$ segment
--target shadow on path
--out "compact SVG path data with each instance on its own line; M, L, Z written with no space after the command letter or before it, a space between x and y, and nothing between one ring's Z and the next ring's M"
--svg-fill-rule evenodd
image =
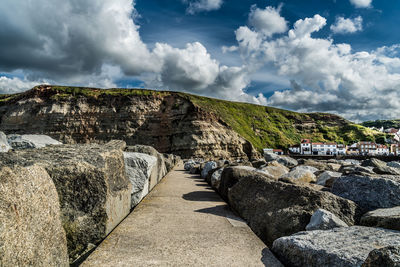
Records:
M218 195L213 191L195 191L185 194L182 195L182 198L189 201L220 201L220 199Z

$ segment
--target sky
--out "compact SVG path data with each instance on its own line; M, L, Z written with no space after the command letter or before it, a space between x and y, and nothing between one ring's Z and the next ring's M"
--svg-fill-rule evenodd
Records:
M321 112L334 113L356 122L375 119L387 119L400 118L400 33L397 29L400 24L400 0L281 0L101 0L3 0L0 7L0 93L14 93L27 90L38 84L51 84L108 88L146 88L187 92L211 97L277 107L302 112Z

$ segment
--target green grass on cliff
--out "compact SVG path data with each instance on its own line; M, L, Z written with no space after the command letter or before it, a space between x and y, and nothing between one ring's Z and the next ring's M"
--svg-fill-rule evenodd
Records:
M302 138L308 138L314 141L327 142L329 141L348 144L354 142L363 140L368 141L384 141L385 135L362 126L350 122L338 116L329 114L317 113L298 113L290 111L246 103L232 102L182 93L177 93L166 91L160 91L140 89L100 89L80 87L52 86L38 86L32 90L44 90L44 92L48 92L51 98L56 100L67 99L71 97L84 96L99 99L99 98L117 96L164 96L174 94L187 99L205 111L214 113L227 125L247 140L251 142L256 149L260 150L265 147L278 148L286 148L291 145L298 144ZM0 95L0 104L6 102L16 99L25 93L12 95Z
M399 129L400 127L400 119L395 119L397 120L385 120L367 121L362 123L363 126L368 127L374 127L379 128L383 127L384 129L393 128Z
M190 95L189 97L195 104L204 109L212 111L220 116L223 121L255 146L259 150L266 147L277 148L286 148L291 145L298 144L302 138L308 138L314 141L326 142L330 141L348 144L353 142L362 140L371 141L381 138L382 134L359 125L347 121L340 117L331 114L315 113L305 114L274 108L244 103L232 102L203 97Z

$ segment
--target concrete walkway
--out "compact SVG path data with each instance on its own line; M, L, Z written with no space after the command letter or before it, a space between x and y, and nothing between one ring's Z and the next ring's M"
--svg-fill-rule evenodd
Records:
M171 172L154 189L135 209L100 245L81 266L232 266L280 266L264 243L257 237L243 221L232 213L224 201L197 175L191 175L184 171L181 163Z

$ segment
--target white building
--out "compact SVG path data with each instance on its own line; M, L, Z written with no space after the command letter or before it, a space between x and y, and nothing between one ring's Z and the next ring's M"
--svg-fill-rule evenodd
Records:
M312 148L311 141L308 139L303 139L301 140L300 149L300 153L306 155L311 155L312 153Z
M376 150L377 155L389 155L390 152L388 147L386 145L382 145L378 144L377 146L377 150Z
M301 148L298 146L294 146L296 147L289 147L289 149L290 153L295 154L300 154L301 152Z
M337 144L335 143L312 143L312 154L315 155L337 155Z

